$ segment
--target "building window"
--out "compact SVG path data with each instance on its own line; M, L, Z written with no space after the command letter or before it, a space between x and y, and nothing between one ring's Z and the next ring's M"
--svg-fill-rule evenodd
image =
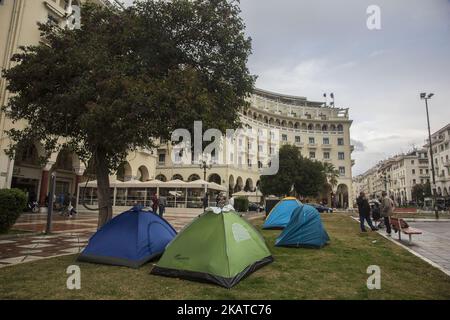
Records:
M270 147L269 154L272 155L274 154L274 147Z
M258 152L263 152L263 145L258 145Z
M162 153L160 155L159 153L158 160L158 161L160 165L164 165L165 163L166 158L166 154Z
M287 137L288 138L286 134L282 134L282 141L287 141Z
M413 160L411 160L411 165L414 165L415 161Z
M415 169L412 169L412 174L415 175Z
M326 137L324 138L323 139L323 144L325 145L329 145L329 139L330 138Z
M338 138L337 142L338 140L338 145L343 146L344 144L344 138Z
M300 143L301 141L301 137L299 136L295 136L295 143Z
M309 144L315 144L315 138L313 137L309 137Z
M325 159L330 159L330 152L324 152L323 157Z
M311 151L309 154L309 158L311 159L315 159L315 152Z
M339 174L342 176L346 175L345 174L345 167L339 167Z
M339 152L338 155L338 160L344 160L345 158L345 153L343 152Z

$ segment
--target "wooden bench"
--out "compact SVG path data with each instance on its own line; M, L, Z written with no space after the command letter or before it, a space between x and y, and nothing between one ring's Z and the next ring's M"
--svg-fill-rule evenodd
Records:
M411 245L412 241L412 235L415 235L422 234L421 230L410 227L403 219L399 218L394 218L390 217L390 223L394 231L398 232L399 238L400 241L401 239L401 234L403 233L409 236L409 242Z

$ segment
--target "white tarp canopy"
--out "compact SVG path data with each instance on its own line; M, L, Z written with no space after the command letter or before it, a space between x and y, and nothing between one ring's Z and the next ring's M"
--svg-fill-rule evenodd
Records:
M111 181L110 186L112 188L170 188L204 188L206 184L208 189L223 191L226 191L226 187L217 184L212 182L208 182L204 180L197 180L189 182L185 182L181 180L176 179L171 181L165 182L156 179L151 181L142 182L138 180L131 180L123 182L118 180L114 181ZM97 182L98 181L94 180L87 183L80 183L79 185L80 187L97 188Z

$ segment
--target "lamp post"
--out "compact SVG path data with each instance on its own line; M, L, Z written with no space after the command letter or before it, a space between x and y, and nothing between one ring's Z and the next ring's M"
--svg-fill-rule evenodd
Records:
M205 155L203 155L202 160L199 161L200 165L199 165L202 170L203 168L203 173L204 179L202 180L206 181L206 172L207 170L212 168L212 165L208 163L205 159L206 159ZM205 191L204 189L205 195L205 199L209 198L208 197L208 193L207 188L208 186L206 182L205 185ZM205 210L207 206L204 201L204 208Z
M204 177L203 181L204 179L206 182L206 171L212 168L212 165L210 164L205 160L200 160L200 168L203 169Z
M437 207L436 198L436 187L434 161L432 143L431 137L431 133L429 117L428 104L428 99L430 99L435 95L432 93L429 94L425 93L420 93L420 98L425 101L426 112L427 118L428 131L429 145L430 156L431 160L432 182L433 184L431 188L432 189L433 205L435 211L435 215L438 220L439 216L439 215Z

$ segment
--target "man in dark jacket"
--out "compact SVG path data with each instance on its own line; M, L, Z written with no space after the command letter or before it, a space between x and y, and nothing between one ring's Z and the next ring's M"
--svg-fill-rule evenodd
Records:
M357 198L357 202L359 213L360 223L360 227L362 232L366 232L365 226L364 224L366 220L368 224L372 230L373 231L379 230L377 228L373 226L370 216L371 209L368 200L365 195L364 192L361 192L359 197Z

